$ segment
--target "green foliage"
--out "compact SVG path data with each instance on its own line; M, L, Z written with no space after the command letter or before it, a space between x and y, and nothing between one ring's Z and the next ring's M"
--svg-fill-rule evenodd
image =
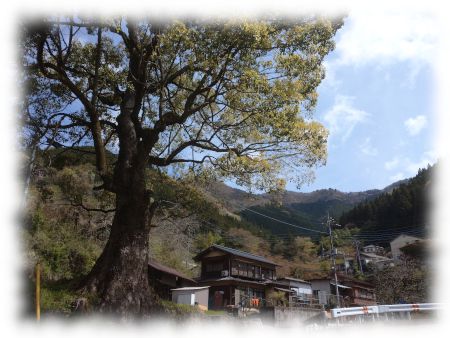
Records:
M316 221L323 218L328 212L332 218L336 219L344 213L352 208L355 205L349 201L339 199L334 199L320 200L310 203L298 203L290 204L289 208L293 209L299 213L304 215L309 218Z
M341 216L339 222L342 224L354 224L361 228L361 235L378 231L389 230L393 232L392 236L385 238L385 242L387 243L396 237L396 228L406 227L413 228L417 231L423 231L427 222L427 214L430 209L429 194L430 192L428 187L433 175L435 168L430 166L426 169L420 169L417 175L406 183L402 184L390 193L386 193L372 200L361 203ZM372 243L368 239L367 243Z
M201 251L207 248L213 244L223 244L222 237L218 234L213 233L209 231L206 233L200 234L200 235L196 237L195 243L195 247L197 251Z
M287 306L288 302L288 300L287 300L284 292L280 291L270 291L266 297L268 303L274 306Z
M78 295L74 292L70 290L71 288L67 286L57 286L50 283L44 283L41 288L41 311L44 313L57 313L69 315L73 309L73 302L77 299Z
M227 315L227 312L222 310L206 310L204 313L205 315L210 316L220 316Z
M202 311L198 307L185 304L178 304L171 301L161 300L161 303L164 313L174 319L180 320L181 319L189 319L193 317L202 316Z
M323 230L323 226L318 224L308 216L295 210L273 205L266 205L264 206L255 206L250 208L250 209L270 217L289 223L317 230ZM306 236L310 236L315 239L318 239L319 235L306 230L303 230L299 228L295 228L289 225L274 221L268 218L247 210L243 210L240 214L248 221L258 225L262 229L264 229L275 235L281 234L292 233L292 235Z
M41 229L34 234L33 242L32 246L35 251L38 260L42 262L42 271L45 278L52 280L61 279L72 279L88 273L94 264L100 252L100 248L92 243L83 243L76 237L80 234L70 230L70 226L64 225L54 229Z
M43 166L49 166L58 170L62 169L69 166L76 166L89 164L92 166L96 166L96 157L94 147L85 146L85 147L78 146L72 149L56 148L51 148L44 152L42 150L38 150L36 157L37 161ZM106 150L106 153L109 163L113 163L116 159L116 155Z
M101 248L96 242L89 240L85 233L75 228L73 224L64 223L49 219L45 215L43 209L37 209L32 216L32 227L30 231L26 233L26 244L32 251L35 259L41 263L42 273L43 280L72 279L88 273L100 253Z
M334 246L335 247L353 246L353 237L359 233L361 229L355 228L336 228L332 230ZM324 250L326 251L330 250L330 236L322 236L319 243Z
M295 244L296 248L295 255L303 262L309 262L313 261L316 257L317 256L318 246L308 237L296 237L295 240Z
M71 167L66 167L60 170L57 175L55 180L64 195L72 201L76 203L81 203L86 196L88 196L91 191L94 184L94 179L95 175L93 171L91 166L87 165L81 165L83 166Z

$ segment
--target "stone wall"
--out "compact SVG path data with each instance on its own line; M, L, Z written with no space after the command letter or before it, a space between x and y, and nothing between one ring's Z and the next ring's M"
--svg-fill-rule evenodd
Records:
M282 327L294 327L303 326L317 321L318 322L325 320L325 314L323 310L319 309L304 308L288 307L275 307L273 311L274 311L274 325Z

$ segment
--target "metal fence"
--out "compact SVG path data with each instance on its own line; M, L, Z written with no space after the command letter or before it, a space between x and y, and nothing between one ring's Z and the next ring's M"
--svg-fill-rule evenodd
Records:
M404 313L409 315L415 312L425 312L441 310L443 308L442 304L438 303L422 303L420 304L400 304L388 305L366 306L360 307L340 308L336 308L331 310L331 314L332 318L348 317L366 315L371 315L374 317L378 317L384 314L387 319L389 314L400 313Z

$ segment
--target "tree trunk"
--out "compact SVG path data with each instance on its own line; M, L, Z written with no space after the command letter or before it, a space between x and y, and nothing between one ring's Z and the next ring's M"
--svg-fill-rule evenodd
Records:
M156 307L156 299L149 284L148 275L148 257L150 222L153 215L149 192L145 190L144 173L136 173L131 181L128 189L122 189L116 195L116 211L113 221L110 236L104 250L86 279L83 287L85 291L95 294L99 298L98 311L117 314L122 316L133 317L149 314Z
M150 223L154 210L155 204L151 202L151 192L146 189L145 175L151 146L156 143L157 137L152 143L142 139L138 134L140 129L139 122L136 118L141 106L142 96L137 95L133 90L127 89L121 105L121 112L117 119L118 125L118 133L120 145L118 159L114 169L113 184L116 197L116 210L111 229L110 236L104 250L86 279L84 289L89 292L93 292L99 299L99 311L113 313L128 317L134 317L148 314L155 308L156 299L149 284L148 273L148 258Z

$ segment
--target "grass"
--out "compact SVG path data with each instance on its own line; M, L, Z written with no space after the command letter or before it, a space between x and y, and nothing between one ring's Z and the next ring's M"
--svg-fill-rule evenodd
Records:
M227 313L226 311L220 310L208 310L203 313L206 315L211 316L226 315Z

